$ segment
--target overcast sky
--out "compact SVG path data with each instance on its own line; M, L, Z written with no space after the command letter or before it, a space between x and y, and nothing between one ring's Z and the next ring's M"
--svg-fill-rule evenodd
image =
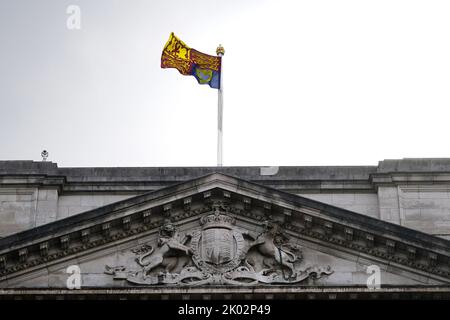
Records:
M0 160L40 160L40 150L48 149L49 159L61 166L214 166L216 162L217 120L217 90L198 84L194 77L181 75L174 69L160 69L161 50L172 31L189 46L205 53L214 54L219 43L225 47L224 66L224 165L375 165L381 159L415 157L450 157L450 111L450 1L414 0L339 1L335 0L296 1L218 0L177 1L121 0L39 0L0 0ZM81 30L67 29L68 5L77 5L81 10Z

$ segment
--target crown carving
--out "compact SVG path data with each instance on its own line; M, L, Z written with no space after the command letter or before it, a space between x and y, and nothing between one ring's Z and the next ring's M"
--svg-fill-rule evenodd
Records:
M212 214L204 216L200 219L200 225L201 225L203 229L216 228L224 228L231 229L232 227L235 223L235 218L222 213L224 208L222 204L216 204L212 206L214 211L213 214Z

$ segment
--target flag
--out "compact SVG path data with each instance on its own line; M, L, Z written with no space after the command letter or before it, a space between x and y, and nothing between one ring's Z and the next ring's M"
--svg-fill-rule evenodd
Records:
M183 75L191 75L195 77L199 84L209 84L210 88L220 89L221 56L213 56L202 53L189 47L172 33L163 50L161 58L161 68L175 68Z

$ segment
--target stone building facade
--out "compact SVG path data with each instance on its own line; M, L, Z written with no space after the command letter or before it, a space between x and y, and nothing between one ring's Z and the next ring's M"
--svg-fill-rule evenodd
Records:
M58 298L78 296L93 297L144 297L149 299L254 297L259 298L301 298L348 299L414 297L450 298L450 159L404 159L379 161L378 166L320 167L224 167L156 168L61 168L51 162L15 161L0 161L0 296L4 298L20 296ZM71 290L70 281L79 273L79 288Z

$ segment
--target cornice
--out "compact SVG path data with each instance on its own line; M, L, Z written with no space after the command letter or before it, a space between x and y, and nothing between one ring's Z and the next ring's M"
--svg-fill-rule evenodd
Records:
M381 186L392 186L419 185L423 186L432 185L450 185L450 172L390 172L386 173L375 173L371 174L369 180L377 190Z
M222 300L241 299L250 300L254 299L263 300L281 299L286 300L302 299L311 300L334 300L338 299L355 300L369 300L387 299L391 300L404 299L421 299L446 300L450 299L450 286L422 286L382 287L378 289L370 289L366 287L338 287L292 286L272 286L255 286L229 287L217 286L182 288L173 287L155 288L110 288L106 289L96 288L85 288L77 290L63 289L0 289L0 299L53 300L70 300L74 299L79 300L99 299L114 300L118 299L155 300L205 300L218 299Z

